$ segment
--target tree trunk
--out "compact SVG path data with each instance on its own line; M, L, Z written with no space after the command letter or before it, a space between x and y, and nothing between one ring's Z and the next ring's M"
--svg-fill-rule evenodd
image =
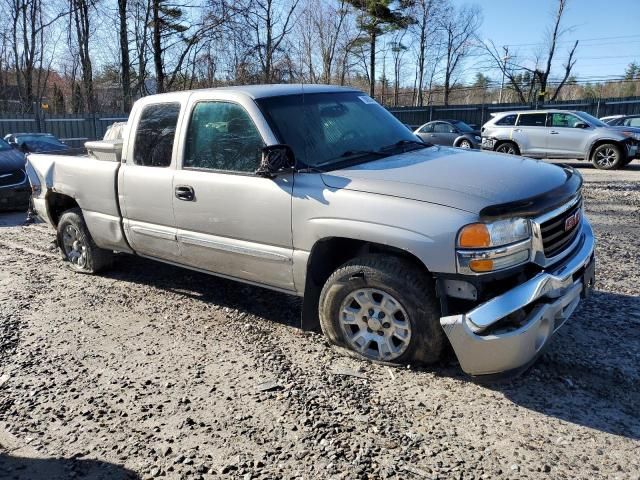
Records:
M376 46L376 33L372 31L370 38L370 90L369 94L371 98L374 98L375 92L375 68L376 54L375 50Z
M153 27L153 37L152 41L153 45L153 54L156 77L156 93L164 93L165 76L164 72L162 56L161 34L160 11L160 0L153 0L152 5Z
M127 0L118 0L119 17L120 39L121 73L121 78L123 101L123 108L125 112L130 110L131 106L130 64L128 35L127 24Z

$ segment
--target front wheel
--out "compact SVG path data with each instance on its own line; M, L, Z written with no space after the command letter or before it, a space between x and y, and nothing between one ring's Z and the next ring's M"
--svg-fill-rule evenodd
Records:
M58 223L57 230L57 242L63 259L69 268L76 272L93 274L111 266L113 259L113 253L98 247L93 240L87 228L81 211L78 207L67 211L62 215Z
M459 142L458 147L464 149L471 149L472 147L472 146L469 140L461 140L463 141Z
M443 331L439 323L440 313L432 282L420 269L404 259L382 255L370 255L357 258L345 264L332 274L322 289L319 305L319 315L323 332L333 344L347 349L360 357L374 361L393 363L432 363L440 358L444 342Z
M623 165L624 159L620 147L614 144L601 144L593 151L592 158L592 163L597 169L608 170L616 169Z

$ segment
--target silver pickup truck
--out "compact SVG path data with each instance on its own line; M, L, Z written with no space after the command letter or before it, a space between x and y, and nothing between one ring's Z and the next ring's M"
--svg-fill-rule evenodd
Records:
M531 364L594 284L594 236L583 212L580 175L574 170L520 157L425 144L376 102L357 90L325 86L273 85L213 89L148 96L135 103L121 142L90 147L96 157L29 155L28 168L36 213L56 229L59 248L70 269L93 274L111 265L114 252L133 254L303 297L302 328L321 328L330 341L360 357L387 363L433 363L451 345L465 373L492 376L522 371Z

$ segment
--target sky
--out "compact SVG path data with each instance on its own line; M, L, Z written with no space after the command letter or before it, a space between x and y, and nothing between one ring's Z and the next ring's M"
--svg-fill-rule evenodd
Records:
M564 15L562 26L568 30L563 36L557 52L555 67L552 71L559 75L569 50L576 39L580 41L576 53L577 61L573 72L579 79L608 77L623 75L626 66L634 60L640 62L640 0L570 0ZM485 0L474 2L470 0L455 0L457 4L478 3L483 10L483 22L480 34L482 39L490 39L501 49L501 45L509 45L510 53L519 52L521 57L531 56L534 50L544 41L546 29L552 25L554 13L557 6L557 0ZM473 77L482 67L469 62L469 76Z

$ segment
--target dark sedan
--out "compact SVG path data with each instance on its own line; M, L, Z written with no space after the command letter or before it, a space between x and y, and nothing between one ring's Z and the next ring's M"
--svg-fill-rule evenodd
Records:
M65 152L72 149L71 147L65 144L52 134L46 133L16 133L12 134L8 134L3 139L13 147L25 153L48 153Z
M8 143L0 139L0 211L17 210L26 210L28 206L29 200L31 193L30 185L25 170L25 158L23 154L10 146Z
M425 124L418 128L414 133L424 141L433 144L458 147L468 149L480 149L481 145L481 139L480 132L475 130L463 121L455 120L437 120Z

